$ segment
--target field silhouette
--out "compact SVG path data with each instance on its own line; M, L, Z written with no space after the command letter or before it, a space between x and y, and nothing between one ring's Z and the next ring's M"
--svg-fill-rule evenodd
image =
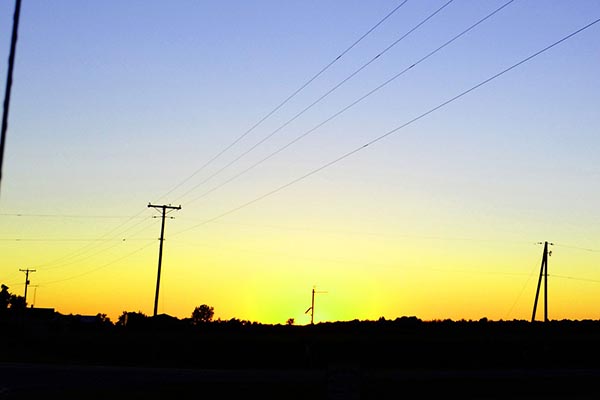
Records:
M484 318L478 321L423 321L415 317L401 317L394 320L332 322L301 326L293 325L269 325L239 320L200 322L163 315L149 317L134 312L125 324L114 324L101 316L87 317L46 312L45 317L32 317L33 311L28 317L4 319L2 323L2 384L13 397L50 393L67 398L97 398L161 398L194 394L223 397L256 395L265 398L400 398L418 392L418 396L459 395L463 398L592 398L600 373L598 366L600 321L490 321ZM37 375L40 387L32 383Z

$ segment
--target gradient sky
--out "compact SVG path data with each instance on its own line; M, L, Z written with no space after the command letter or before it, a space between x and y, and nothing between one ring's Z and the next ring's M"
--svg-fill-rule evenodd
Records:
M507 1L448 0L407 1L380 24L403 1L61 1L24 0L22 9L0 195L0 279L13 293L24 294L25 268L33 269L27 302L68 314L107 314L114 322L124 310L153 314L160 230L159 212L147 204L182 205L166 221L158 311L184 319L201 303L214 307L216 318L282 323L293 317L298 325L310 323L311 290L316 289L314 322L415 316L422 319L531 319L544 241L554 242L548 265L549 319L600 319L600 278L600 22L451 102L446 102L600 18L600 2L516 0L439 51L432 53ZM0 83L5 86L14 1L0 2ZM332 62L330 66L281 107L276 107Z

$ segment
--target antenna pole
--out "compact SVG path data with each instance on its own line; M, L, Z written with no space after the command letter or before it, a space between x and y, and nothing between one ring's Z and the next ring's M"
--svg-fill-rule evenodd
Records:
M34 296L33 301L31 307L33 308L35 306L37 291L37 287L40 285L34 285Z
M545 250L544 254L545 258L544 277L544 322L548 322L549 318L548 317L548 257L552 253L548 251L548 247L549 243L545 241Z
M311 309L311 325L314 324L314 302L315 294L315 290L313 287L312 292Z
M159 249L158 268L156 288L153 315L156 316L157 314L159 293L161 270L162 258L164 237L164 233L166 213L166 209L175 210L180 210L182 206L161 205L157 205L148 204L149 209L150 207L162 210L161 235L159 240L160 242Z

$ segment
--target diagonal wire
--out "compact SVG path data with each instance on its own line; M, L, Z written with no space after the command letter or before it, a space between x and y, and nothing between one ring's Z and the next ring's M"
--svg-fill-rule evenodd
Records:
M238 137L231 143L210 159L188 177L172 188L159 198L159 200L167 196L187 182L203 170L240 141L286 104L299 93L327 70L353 48L357 45L380 25L397 11L401 7L409 0L404 0L392 10L383 18L341 53L303 84L284 100Z
M397 39L344 79L326 92L291 118L240 155L218 170L191 188L178 198L182 198L226 169L272 137L306 112L312 108L340 87L358 74L407 37L453 2L455 0L449 0L419 23L399 38Z
M434 107L403 124L398 126L375 138L361 146L354 149L344 154L297 178L243 204L181 231L172 234L172 236L186 232L231 214L253 204L289 187L333 165L398 132L402 129L418 121L450 104L514 69L567 40L596 24L600 22L600 18L593 21L547 46L505 69L447 100Z
M13 19L13 25L9 58L4 101L3 106L3 112L0 139L0 182L2 177L2 168L4 156L9 109L11 93L13 78L13 74L15 57L18 34L18 29L20 17L21 0L16 0L15 5L15 9Z
M282 102L226 148L210 160L185 180L160 197L163 198L182 185L219 157L257 127L294 97L301 91L321 75L364 39L389 18L409 0L404 0L399 4L342 52L289 96ZM41 266L56 264L66 259L71 259L86 253L94 249L94 244L90 243L82 248L62 257L40 265ZM131 217L108 232L101 237L109 237L122 228L122 234L140 224L138 223L127 229L123 228L131 221L137 218L145 212L145 208L137 214Z
M510 0L472 25L420 59L387 80L364 95L331 116L278 149L268 155L262 159L256 162L220 184L205 192L189 201L188 204L198 200L217 190L248 172L289 147L303 138L307 136L345 112L401 76L419 64L435 54L491 17L516 0Z
M136 250L102 265L93 269L83 272L79 274L64 278L52 281L42 282L43 285L48 285L61 282L78 278L92 273L110 266L143 250L154 244L155 243L149 243L137 249Z

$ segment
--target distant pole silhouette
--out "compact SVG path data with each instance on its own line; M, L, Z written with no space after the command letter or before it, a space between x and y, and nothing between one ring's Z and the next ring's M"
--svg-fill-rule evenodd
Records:
M547 267L548 261L548 257L551 253L548 252L548 245L554 245L546 241L544 243L544 247L540 271L534 303L532 317L531 321L534 322L535 320L536 312L540 289L541 285L542 277L544 278L544 322L548 322L548 288L547 284L548 278L548 272Z
M314 304L315 294L315 290L313 287L312 291L311 308L310 306L311 312L311 324L314 324Z
M20 16L21 0L16 0L13 21L11 44L8 64L8 68L4 101L2 122L0 138L0 182L2 177L2 172L3 158L5 146L8 121L8 117L13 73L16 48L18 27Z
M311 325L315 324L314 323L314 309L315 297L315 293L328 293L324 291L318 291L320 292L315 291L315 289L313 286L312 292L311 307L308 308L305 312L305 314L311 311Z
M24 297L25 303L27 299L27 290L30 283L29 278L28 279L30 271L31 273L36 272L36 270L26 269L20 269L21 272L25 272L26 276L25 282Z
M154 306L154 311L153 315L155 316L157 315L159 292L161 272L162 256L163 250L164 232L166 213L167 209L172 210L177 210L181 209L181 206L161 205L157 205L147 204L150 209L150 207L162 210L162 215L161 232L159 249L158 268L156 288Z
M32 309L35 305L36 301L37 289L39 285L32 285L34 288L34 296L31 306Z

